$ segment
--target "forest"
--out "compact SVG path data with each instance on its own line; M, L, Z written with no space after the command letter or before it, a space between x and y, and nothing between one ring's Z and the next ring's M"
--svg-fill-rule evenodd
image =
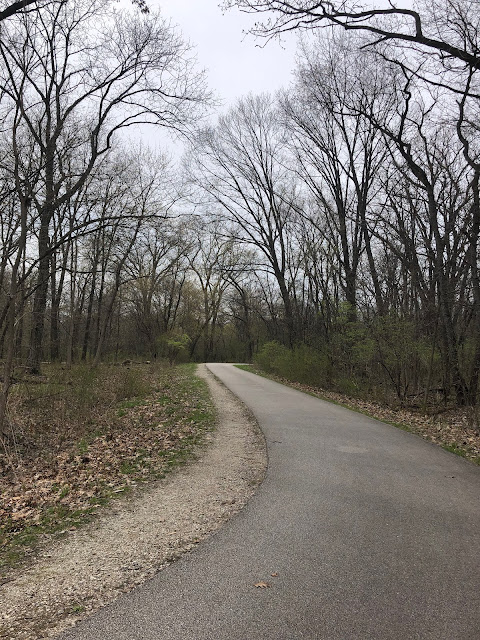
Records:
M258 37L270 38L295 28L301 33L293 82L278 94L247 95L213 118L214 101L190 46L155 9L99 0L57 1L1 16L0 63L0 356L3 367L0 397L0 433L7 442L16 426L9 416L9 398L21 381L41 374L47 363L59 363L66 372L80 362L90 367L127 361L255 361L266 370L297 381L386 402L423 407L476 406L479 398L480 348L480 285L479 6L475 1L443 0L420 4L418 9L330 13L320 3L232 1L225 3L268 16L256 26ZM172 131L186 149L180 162L147 147L140 132L156 127Z

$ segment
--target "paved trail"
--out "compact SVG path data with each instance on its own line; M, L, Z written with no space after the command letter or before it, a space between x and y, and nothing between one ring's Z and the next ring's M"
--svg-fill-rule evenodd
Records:
M208 367L254 411L265 434L269 453L269 468L266 480L245 509L197 550L159 573L156 577L62 636L67 640L314 640L428 640L480 640L480 469L412 435L228 365L215 364ZM258 581L265 581L271 587L255 588Z

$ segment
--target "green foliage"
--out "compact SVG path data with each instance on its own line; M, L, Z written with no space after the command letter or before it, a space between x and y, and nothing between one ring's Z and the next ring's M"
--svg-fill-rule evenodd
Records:
M268 373L274 373L278 375L282 375L285 365L288 360L289 352L287 348L276 341L272 341L264 344L260 351L255 355L255 363L262 369Z
M370 329L375 348L372 357L372 368L379 379L386 374L386 384L393 389L398 400L404 402L408 394L418 392L420 380L425 380L431 348L426 340L419 337L418 328L411 320L391 314L386 316L376 318L371 324Z
M160 349L169 362L171 366L180 360L185 360L188 353L188 347L191 341L189 334L172 331L162 336L158 341Z
M84 612L86 609L84 605L78 604L76 603L71 606L70 611L71 613L76 614Z
M319 386L324 386L327 380L329 368L329 363L327 355L304 344L301 344L289 352L289 357L285 359L285 377L293 378L302 383L309 384L315 384Z
M441 377L440 356L436 350L432 351L431 338L419 336L419 329L412 320L394 315L378 316L367 322L354 318L348 306L341 306L334 320L328 341L318 342L316 347L300 344L290 349L275 341L265 343L254 359L261 370L289 380L338 391L353 397L367 397L383 402L407 403L407 398L419 396L423 391L432 365L431 381L437 387Z
M275 341L264 344L255 358L255 363L264 371L292 380L307 384L324 385L327 378L329 367L329 363L327 355L304 344L298 346L291 350Z

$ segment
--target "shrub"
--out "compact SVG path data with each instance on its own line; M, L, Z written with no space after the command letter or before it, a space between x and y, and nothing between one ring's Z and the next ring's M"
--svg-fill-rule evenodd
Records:
M270 341L272 342L265 343L256 355L254 360L257 365L267 373L274 373L281 376L285 368L286 361L288 361L288 355L289 351L287 348L276 341Z
M191 341L191 340L187 333L173 332L168 333L161 337L159 341L161 349L164 355L168 360L171 366L179 360L186 360L187 348Z
M147 381L146 377L142 374L143 372L128 368L123 368L123 366L118 375L118 384L116 388L116 398L118 401L123 400L127 400L133 398L146 396L150 391L150 386Z
M299 345L293 349L289 349L275 341L264 344L256 356L255 363L263 370L268 373L272 373L293 381L319 386L325 386L328 376L329 362L326 354L304 344Z

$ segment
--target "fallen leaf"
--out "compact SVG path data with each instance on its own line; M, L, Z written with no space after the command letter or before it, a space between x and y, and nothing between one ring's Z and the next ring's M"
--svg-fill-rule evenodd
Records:
M271 585L264 581L260 581L256 583L253 585L257 588L269 588L270 586Z

